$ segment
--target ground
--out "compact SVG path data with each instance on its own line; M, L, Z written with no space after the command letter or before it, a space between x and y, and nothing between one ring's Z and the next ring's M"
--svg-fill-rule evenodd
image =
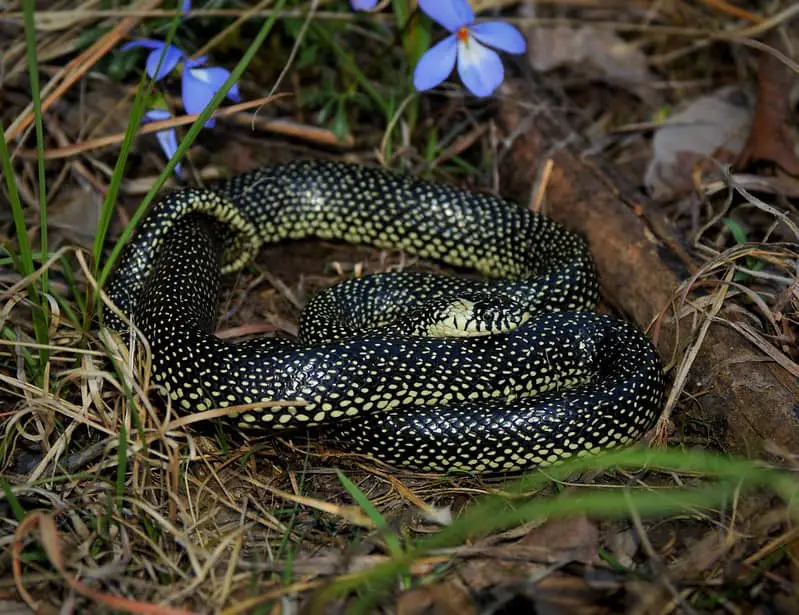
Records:
M420 53L443 32L399 1L377 13L354 14L347 2L264 2L251 9L227 2L195 2L190 16L175 18L174 5L144 0L117 6L40 2L24 28L26 2L6 6L0 24L0 119L5 130L4 179L0 217L0 612L265 613L321 612L452 613L799 613L797 520L799 257L796 115L797 7L789 3L728 2L617 3L482 1L483 15L513 23L527 36L528 52L506 57L506 83L489 99L474 98L455 77L430 94L414 93L409 77ZM519 476L421 475L398 471L326 448L297 434L277 439L247 439L209 420L178 427L148 380L148 366L100 337L95 320L98 279L144 203L164 191L295 158L326 158L386 167L528 203L588 237L602 276L603 310L638 323L656 343L670 379L665 414L657 429L630 451ZM316 240L268 247L243 271L226 279L217 332L226 338L268 334L294 336L302 307L314 292L350 276L392 269L438 269L401 253ZM165 157L152 133L135 135L130 115L146 103L182 113L180 79L174 74L158 84L150 101L137 100L145 54L120 50L126 39L175 37L175 44L232 70L272 19L272 28L239 79L243 107L225 101L216 127L202 130L182 161L183 178L165 172Z

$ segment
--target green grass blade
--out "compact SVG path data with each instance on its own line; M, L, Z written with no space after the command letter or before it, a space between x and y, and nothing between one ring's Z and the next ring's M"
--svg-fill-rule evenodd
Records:
M10 154L4 138L0 142L0 162L9 196L18 244L19 255L22 267L21 275L27 276L32 275L35 269L32 252L25 224L24 213L14 177ZM0 120L0 131L4 131L4 124Z
M92 251L93 259L93 274L97 277L100 267L103 247L110 225L128 157L141 120L145 112L152 81L149 81L149 87L144 87L148 80L142 77L132 105L131 111L120 150L102 207Z
M392 0L391 4L395 17L395 21L398 29L401 30L405 27L410 16L410 8L406 0Z
M508 508L504 511L480 518L481 524L479 528L472 526L480 534L490 531L498 531L537 519L585 514L602 518L618 517L628 514L631 507L642 516L674 514L693 507L706 507L731 496L735 489L735 483L725 482L700 489L675 489L675 493L666 494L641 490L617 492L612 499L605 490L594 490L552 498L533 499L527 503ZM359 576L333 583L330 587L330 598L348 593L359 588L367 588L359 599L368 604L373 603L390 587L397 575L407 568L414 561L435 550L462 544L464 538L472 533L467 526L475 522L476 515L468 515L429 540L422 541L415 550L408 552L403 556L378 565ZM446 531L455 526L455 531Z
M26 364L32 373L37 369L37 364L27 347L22 347L20 351ZM0 336L13 343L17 342L18 340L17 336L12 328L8 326L4 326L0 332ZM9 371L13 371L10 368Z
M124 424L120 426L117 460L118 458L117 466L115 490L116 498L117 502L121 502L121 499L125 491L125 484L128 462L128 445L127 430Z
M402 546L382 515L374 506L362 491L340 471L336 470L339 480L350 495L372 521L385 539L390 552L395 556L400 556L403 552Z
M181 141L175 154L168 162L166 166L131 218L130 222L124 230L105 263L98 277L98 283L103 286L111 272L122 250L153 200L166 180L173 172L175 166L194 141L208 119L225 97L230 87L238 81L270 32L280 12L284 6L287 0L279 0L276 4L273 12L261 28L243 56L219 91L214 96L209 104L190 127L186 135Z
M139 84L132 106L124 136L106 195L103 202L94 241L92 253L93 259L92 264L94 278L98 278L103 249L119 192L128 158L138 129L147 107L155 82L144 74ZM160 55L154 74L157 75L169 47L173 40L180 22L180 16L175 16L171 23L170 28L164 41L165 44ZM96 304L90 300L86 303L91 309L86 311L87 319L93 314Z
M0 477L0 485L7 501L8 501L16 520L21 523L25 519L26 514L24 509L14 494L8 482L4 478Z
M39 202L40 214L40 243L43 263L48 258L47 197L45 169L43 124L38 67L35 24L34 17L35 6L33 0L23 0L24 27L26 42L29 77L34 114L36 140ZM45 269L40 278L43 293L48 293L48 274ZM46 319L46 304L42 303L43 314Z
M737 221L728 217L723 217L722 221L729 229L736 243L740 244L744 244L748 242L746 231L743 228Z
M0 138L0 166L4 175L12 211L19 253L19 261L21 265L21 273L24 277L31 276L35 270L34 260L28 236L23 209L15 181L10 154L4 138ZM41 344L48 344L48 328L47 319L42 308L42 299L35 284L31 284L28 289L33 308L32 312L35 340ZM46 349L40 349L39 354L40 361L39 368L39 373L43 372L48 356ZM4 126L0 120L0 133L4 133Z
M688 509L712 506L730 499L735 490L768 487L783 499L795 519L799 518L799 482L793 474L764 467L755 462L730 458L709 452L646 449L630 449L571 460L542 472L531 473L501 489L512 498L512 507L506 497L490 496L470 508L450 525L434 536L418 541L415 547L360 574L335 581L315 597L314 604L320 605L335 597L360 589L363 604L373 603L379 593L389 587L414 561L433 551L463 543L468 538L473 538L537 519L589 513L592 517L615 517L629 515L631 507L642 516L673 514ZM693 488L621 488L614 490L588 488L552 497L528 497L530 491L586 470L611 470L618 467L638 470L642 468L717 478L716 482Z
M62 274L72 296L77 304L77 307L80 313L85 314L87 309L85 299L79 288L72 264L67 256L62 256L60 260L61 270Z
M79 330L82 326L82 319L81 315L86 312L81 311L76 312L69 299L63 296L56 290L51 288L51 293L67 320L75 329Z

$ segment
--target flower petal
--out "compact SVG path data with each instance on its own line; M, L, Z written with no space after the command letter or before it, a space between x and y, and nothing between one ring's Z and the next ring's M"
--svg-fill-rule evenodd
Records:
M420 91L428 90L440 84L453 71L457 54L457 40L455 36L451 35L441 41L422 55L414 71L414 87Z
M238 84L234 83L227 92L226 97L230 100L234 102L241 102L241 97L239 92L239 88Z
M432 19L451 32L455 32L460 28L472 24L474 20L474 14L469 4L468 0L418 0L419 8Z
M151 109L144 114L143 122L145 123L149 121L160 121L169 119L173 116L166 110L162 109Z
M191 0L183 0L182 2L181 9L182 13L186 13L190 11L192 7L192 3Z
M512 54L518 54L523 53L526 49L526 42L524 36L513 26L504 22L487 22L473 25L470 29L472 35L483 43L490 46Z
M208 87L208 84L198 79L192 75L193 69L184 71L182 79L182 94L185 111L191 115L202 112L214 96L215 91ZM204 126L210 128L216 125L215 118L211 117Z
M500 85L504 78L504 71L501 59L497 53L479 43L472 36L466 41L458 41L458 72L466 87L475 95L479 97L484 97L489 95Z
M183 58L184 54L181 50L173 45L169 45L164 51L163 45L160 49L155 49L148 55L145 66L145 70L150 77L156 81L160 80L173 70L180 60ZM158 69L158 73L156 75L156 69ZM163 60L160 58L163 54Z
M196 58L191 58L187 57L184 61L185 66L188 68L193 68L201 66L208 61L208 56L204 55Z
M158 141L167 158L171 159L177 150L178 146L176 131L172 128L155 132ZM144 114L144 121L161 121L172 117L168 111L160 109L153 109ZM180 176L182 172L179 161L174 168L175 173Z
M350 3L354 11L367 11L375 8L377 4L378 0L350 0Z
M229 71L221 67L194 67L190 69L190 71L193 77L201 81L206 84L214 90L214 92L220 89L230 75Z
M192 69L192 76L202 81L207 84L215 94L221 88L230 76L230 71L220 67L209 67L207 68L198 68ZM227 92L226 97L235 102L240 102L241 98L239 92L238 84L234 83Z
M226 69L217 67L209 68L195 68L184 71L182 83L182 94L186 113L195 114L202 112L208 105L215 94L224 83L230 73ZM235 101L240 100L237 84L227 92L227 97ZM210 118L204 125L209 128L215 126L216 118Z
M124 44L121 48L122 51L126 51L133 48L141 47L151 49L160 49L164 47L165 43L161 41L152 39L141 39L133 41Z

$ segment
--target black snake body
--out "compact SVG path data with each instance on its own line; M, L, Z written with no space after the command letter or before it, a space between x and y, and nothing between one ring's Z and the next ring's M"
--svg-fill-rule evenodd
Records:
M231 419L238 428L273 432L321 425L346 450L367 454L395 466L425 471L466 470L476 472L513 471L630 443L652 427L661 409L664 387L661 364L649 340L633 326L592 311L599 297L595 271L584 241L547 218L502 200L374 169L328 162L299 162L269 167L204 188L175 191L153 208L125 252L107 288L109 296L149 339L153 355L153 376L185 412L244 405L249 408ZM298 343L271 337L234 344L213 336L221 273L242 267L262 244L310 236L397 249L481 272L490 279L474 280L414 273L377 274L347 281L317 295L302 314ZM120 332L126 327L112 314L106 314L105 325ZM283 407L256 407L263 401L302 401Z

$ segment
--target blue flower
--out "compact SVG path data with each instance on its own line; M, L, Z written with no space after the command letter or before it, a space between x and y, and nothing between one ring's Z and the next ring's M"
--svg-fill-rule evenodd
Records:
M357 11L365 11L369 10L374 9L378 2L378 0L350 0L350 3L353 9Z
M204 56L194 59L188 58L183 51L173 45L166 46L162 41L147 39L129 42L121 48L125 50L137 47L152 49L147 59L145 68L148 75L156 81L160 80L176 67L182 59L184 66L182 77L182 96L185 109L188 114L197 114L203 111L230 75L228 70L218 67L203 67L208 58ZM227 97L234 102L241 102L238 85L234 84L227 93ZM210 118L204 125L209 128L215 126L215 118ZM156 75L156 69L162 54L165 56Z
M467 0L418 0L419 7L432 19L448 30L451 34L428 50L421 58L414 71L414 86L421 91L428 90L438 85L451 74L457 60L458 72L465 86L478 97L488 96L503 82L504 74L502 62L498 54L485 45L513 54L523 53L526 48L525 39L517 29L505 22L490 22L474 24L475 16Z
M184 14L190 11L192 7L192 3L191 0L182 0L181 6L181 10Z
M196 60L186 59L182 79L182 93L185 110L189 114L201 113L207 106L216 93L230 76L230 71L220 67L202 67L207 58L203 57ZM241 102L238 85L234 84L225 95L234 102ZM205 127L213 127L216 122L215 118L211 118L206 122Z
M126 51L133 48L140 47L152 49L146 60L145 68L148 75L156 81L160 80L173 70L185 55L183 51L173 45L167 45L161 41L149 39L143 39L130 42L122 46L121 50ZM156 75L156 68L158 68L158 73ZM159 60L161 61L159 69Z
M171 128L155 132L156 136L162 149L168 158L172 158L178 147L176 132L174 128ZM172 117L168 111L161 109L153 109L144 114L143 123L166 120ZM175 173L180 176L182 172L179 161L174 168Z

